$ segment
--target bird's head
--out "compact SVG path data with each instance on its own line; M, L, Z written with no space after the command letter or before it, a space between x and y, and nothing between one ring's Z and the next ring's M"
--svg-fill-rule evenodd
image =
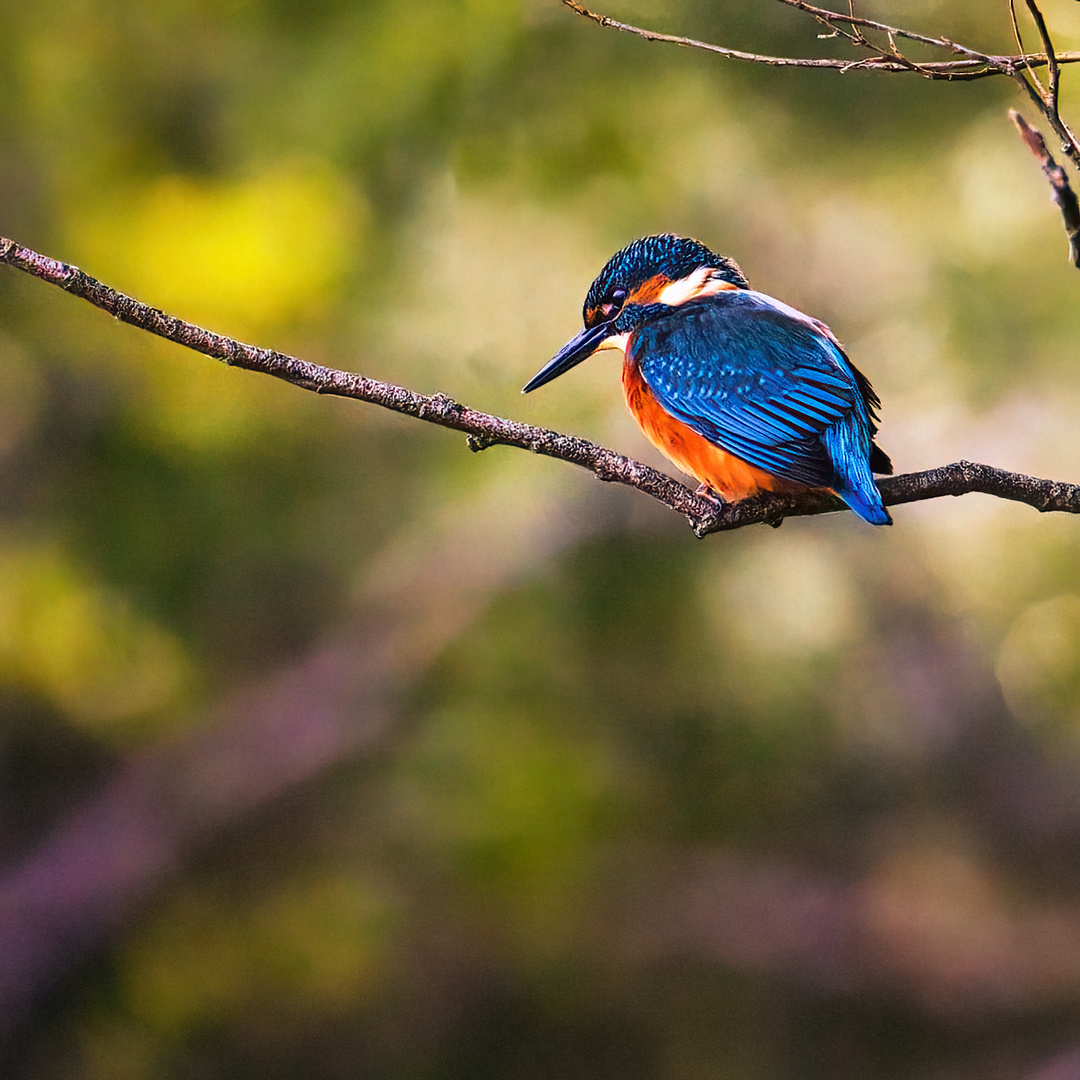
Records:
M564 373L601 349L623 347L627 337L655 312L722 289L749 288L748 281L734 260L716 254L698 241L670 234L660 234L639 239L626 246L609 260L589 289L583 309L584 329L524 386L522 393L528 393Z

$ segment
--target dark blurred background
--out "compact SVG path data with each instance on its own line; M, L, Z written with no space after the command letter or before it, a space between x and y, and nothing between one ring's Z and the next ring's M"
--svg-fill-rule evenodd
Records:
M683 521L634 491L604 487L574 467L498 447L474 456L459 435L236 371L146 336L33 279L5 270L0 290L0 1073L15 1080L631 1078L754 1080L1066 1080L1080 1075L1080 537L1076 521L977 495L898 508L891 531L839 514L695 540ZM1045 181L1005 115L1026 102L1003 79L951 85L902 76L760 69L599 29L552 0L158 0L0 0L0 232L216 331L600 441L655 462L625 411L611 353L525 400L518 388L577 329L585 289L612 251L645 232L683 231L738 259L756 286L829 322L885 400L880 441L903 472L966 458L1037 475L1080 480L1079 280ZM841 48L802 14L768 0L617 2L607 14L738 48L802 56ZM988 50L1013 51L1006 4L914 0L859 10ZM1080 47L1080 7L1045 3L1059 48ZM1065 113L1080 109L1066 70Z

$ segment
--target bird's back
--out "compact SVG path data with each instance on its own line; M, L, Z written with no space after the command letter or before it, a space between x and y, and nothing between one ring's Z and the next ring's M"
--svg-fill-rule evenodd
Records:
M892 471L887 457L873 445L878 401L868 381L856 370L826 327L775 299L748 289L722 291L675 307L658 306L632 335L627 345L625 382L628 402L652 441L668 453L643 419L657 405L677 423L774 481L767 487L776 489L791 483L833 489L867 520L884 524L888 519L870 471ZM636 379L643 385L637 407L630 400ZM691 468L691 474L713 487L710 480ZM724 497L743 497L718 487Z

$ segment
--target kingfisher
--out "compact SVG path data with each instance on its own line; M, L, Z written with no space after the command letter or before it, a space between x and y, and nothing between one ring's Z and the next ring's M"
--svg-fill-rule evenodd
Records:
M584 327L521 390L525 394L558 377L602 349L617 349L623 352L622 382L627 407L649 440L680 469L700 481L697 493L717 501L736 501L764 491L791 492L810 488L831 490L861 518L874 525L892 524L872 475L893 473L889 458L875 443L880 402L867 378L850 361L826 324L752 288L736 262L689 238L664 233L636 240L611 257L587 292L583 310Z

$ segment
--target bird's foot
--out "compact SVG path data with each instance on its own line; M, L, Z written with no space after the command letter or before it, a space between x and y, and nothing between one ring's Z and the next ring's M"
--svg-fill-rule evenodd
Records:
M726 501L721 494L705 483L701 483L695 490L694 494L699 497L704 499L717 506L723 506Z

